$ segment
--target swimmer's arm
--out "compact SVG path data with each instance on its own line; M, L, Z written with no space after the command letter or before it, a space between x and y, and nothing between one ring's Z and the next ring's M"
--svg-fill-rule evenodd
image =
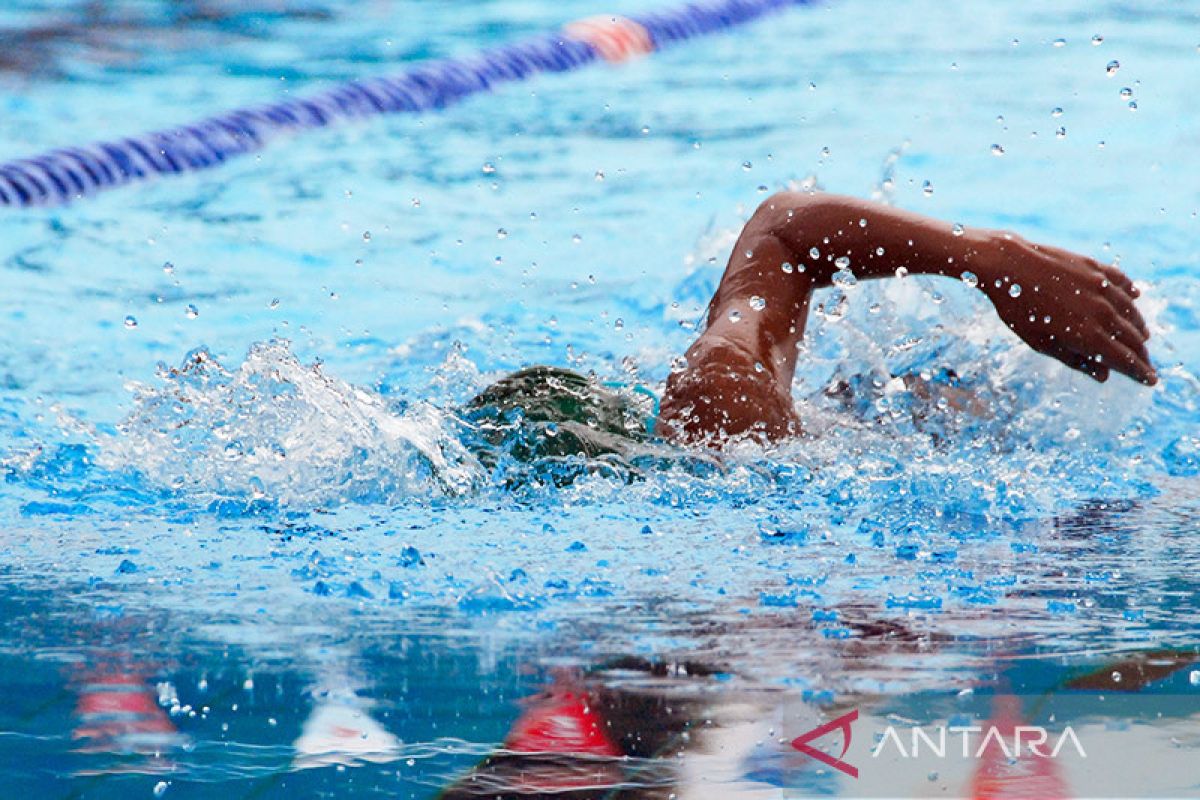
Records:
M1145 346L1150 333L1134 302L1139 295L1131 280L1115 267L1060 248L1029 242L1012 232L958 226L918 214L850 197L807 193L779 193L766 200L746 226L726 273L779 271L784 262L792 264L809 290L830 285L839 268L837 259L848 258L848 268L857 280L894 276L900 271L965 279L975 284L989 298L1003 322L1031 347L1103 382L1111 369L1150 385L1157 380Z
M959 279L969 271L1006 325L1036 350L1103 381L1111 368L1150 385L1157 380L1145 347L1149 333L1133 302L1139 293L1128 278L1116 268L1058 248L1031 243L1012 233L982 229L956 230L953 224L879 204L839 195L782 192L760 205L740 236L710 307L706 329L685 354L685 363L669 377L657 432L671 438L696 441L748 433L771 440L800 432L789 392L813 290L831 285L843 256L857 280L890 277L901 271Z

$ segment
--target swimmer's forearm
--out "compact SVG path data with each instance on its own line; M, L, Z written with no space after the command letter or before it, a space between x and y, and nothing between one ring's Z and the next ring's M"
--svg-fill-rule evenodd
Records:
M777 194L765 201L746 228L743 238L750 242L773 238L781 243L796 271L808 277L811 289L829 286L840 269L849 270L856 279L874 279L906 274L930 274L965 279L972 283L994 280L1002 233L988 229L969 228L866 200L838 195L785 192ZM745 258L752 248L739 248L734 257Z
M1106 380L1111 369L1150 385L1157 380L1146 345L1150 332L1135 303L1140 293L1131 280L1115 267L1057 247L1037 244L1005 231L968 228L860 199L836 195L779 193L764 203L747 225L734 252L716 300L736 304L739 286L751 284L783 301L783 314L792 313L788 336L800 336L809 292L832 283L843 268L859 280L907 273L947 276L975 285L990 299L1002 321L1031 347L1099 380ZM784 330L777 319L769 328ZM714 301L713 317L721 310Z

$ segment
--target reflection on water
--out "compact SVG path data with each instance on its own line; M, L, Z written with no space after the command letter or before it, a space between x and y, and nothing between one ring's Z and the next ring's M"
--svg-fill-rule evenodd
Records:
M159 703L171 701L169 696L156 697L144 674L134 665L103 664L87 670L81 677L77 688L78 698L75 714L79 723L72 732L72 738L82 740L78 752L156 754L173 750L185 741Z
M713 626L695 645L715 635L740 642L739 652L680 646L674 658L603 651L563 630L523 641L468 631L415 634L375 622L350 631L331 623L305 631L305 648L285 653L250 619L227 631L227 640L204 635L190 616L78 604L67 594L6 585L1 596L0 679L11 690L0 713L0 769L11 792L39 796L288 797L352 791L358 796L477 798L648 798L731 797L783 789L795 795L890 796L936 792L940 796L1188 796L1200 779L1200 648L1196 644L1108 654L1054 656L1000 637L970 658L958 681L906 692L890 692L861 677L897 652L931 665L957 657L961 642L921 637L901 620L869 620L865 610L849 611L851 637L818 643L797 637L797 623L786 610L764 616L753 627ZM845 748L837 733L815 740L814 746L860 771L855 779L793 748L792 739L853 710L858 713ZM1013 737L1044 729L1052 747L1069 727L1086 759L1070 744L1059 758L1012 749ZM789 641L811 648L774 667L761 656ZM837 694L804 689L830 667L840 670ZM940 728L975 730L961 745L954 732L937 753ZM751 677L774 672L773 683Z

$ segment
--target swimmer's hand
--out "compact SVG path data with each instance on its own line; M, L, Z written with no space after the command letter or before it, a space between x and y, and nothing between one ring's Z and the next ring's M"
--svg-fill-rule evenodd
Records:
M1112 369L1150 386L1157 382L1157 374L1151 365L1146 345L1150 333L1134 302L1140 293L1129 278L1116 267L1104 265L1093 259L1055 247L1033 243L1009 232L989 232L989 242L976 252L980 287L993 303L1002 321L1033 349L1103 382Z

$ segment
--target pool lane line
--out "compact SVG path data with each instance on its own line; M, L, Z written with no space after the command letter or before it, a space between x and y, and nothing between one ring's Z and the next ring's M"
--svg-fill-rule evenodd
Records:
M796 5L807 5L815 0L700 0L677 8L628 17L604 15L569 23L559 31L483 51L464 58L430 61L401 74L350 81L305 98L294 98L231 111L177 127L112 141L60 148L35 156L0 163L0 206L26 207L64 204L107 189L147 180L160 175L178 174L217 167L230 159L259 151L284 134L327 127L335 123L393 113L420 113L437 109L505 83L524 80L538 74L573 71L600 60L616 63L652 53L672 44L727 29Z

